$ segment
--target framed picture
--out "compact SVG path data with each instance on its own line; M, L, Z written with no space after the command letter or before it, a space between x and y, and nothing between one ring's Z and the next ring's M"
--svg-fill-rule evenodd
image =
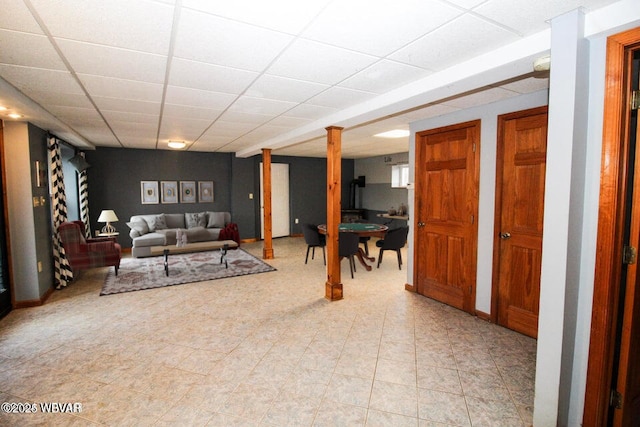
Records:
M141 181L141 204L156 204L159 202L158 191L158 181Z
M214 201L213 185L213 181L198 181L198 189L199 203L209 203Z
M180 202L183 203L196 203L196 190L195 181L180 181L180 195L181 193Z
M161 203L166 204L177 203L178 199L177 182L175 181L161 181Z

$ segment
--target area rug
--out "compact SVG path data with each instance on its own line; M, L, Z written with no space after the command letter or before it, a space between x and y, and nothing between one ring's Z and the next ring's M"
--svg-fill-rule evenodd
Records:
M166 276L164 268L164 256L159 256L143 258L122 258L117 277L113 268L110 268L101 291L100 295L107 295L169 286L253 274L275 271L275 268L241 249L227 251L228 268L220 262L221 252L216 250L203 252L169 255L169 275Z

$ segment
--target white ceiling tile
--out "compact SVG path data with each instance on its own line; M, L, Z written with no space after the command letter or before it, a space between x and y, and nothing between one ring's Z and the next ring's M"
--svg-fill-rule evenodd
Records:
M150 115L158 115L160 111L160 103L156 102L150 102L115 98L95 97L93 99L100 110L104 110L133 113L138 113Z
M268 73L284 77L332 85L336 84L364 69L376 61L376 57L355 52L307 40L299 39L283 53L269 69Z
M344 108L363 102L376 96L376 95L372 93L339 87L335 86L327 90L307 101L307 104L323 106L333 108Z
M120 147L121 145L110 130L105 126L101 128L96 128L89 126L82 126L74 128L78 133L97 146Z
M395 53L390 58L401 62L436 71L445 69L459 62L461 57L466 60L515 41L519 38L515 34L495 25L471 15L466 14ZM446 49L441 48L446 45Z
M246 92L246 95L259 98L276 99L284 101L298 102L302 102L330 87L329 85L316 83L269 75L262 75L256 80Z
M38 34L45 34L42 30L23 1L3 1L1 6L2 8L2 13L0 13L0 28Z
M122 143L124 148L135 149L156 149L156 139L145 138L129 137L122 139Z
M46 91L30 91L30 97L39 104L46 108L53 106L62 106L86 108L94 108L88 98L83 94L64 94Z
M514 2L510 0L490 0L474 9L474 11L486 17L509 27L523 35L529 35L542 30L549 28L548 21L552 18L573 10L582 6L597 8L613 2L612 0L593 0L589 1L571 0L537 0L534 2Z
M292 34L297 34L321 11L330 0L315 1L283 0L258 1L252 0L217 1L203 0L182 0L183 7L191 8L235 20L248 23L267 28Z
M223 110L219 109L213 109L182 105L165 103L163 113L165 117L188 118L203 120L207 120L211 122L221 114Z
M438 0L404 0L395 2L362 0L334 1L308 29L304 31L303 37L377 56L385 56L449 21L462 13L459 9L450 6Z
M103 122L102 118L94 108L84 108L60 106L53 106L49 108L53 114L67 122L72 123L81 123L85 121L90 121Z
M218 110L223 110L229 106L238 96L231 94L174 86L167 86L165 102L169 104L183 105L202 108L206 108Z
M312 119L305 118L286 116L283 115L275 118L269 122L272 125L284 127L292 129L303 125L309 123Z
M170 117L164 116L162 120L160 135L160 139L171 139L193 141L203 133L212 122L209 120L193 119L181 117Z
M222 137L226 139L234 139L252 130L256 127L256 123L246 122L235 122L220 120L218 120L209 128L203 136L203 140L212 140L212 138L217 138Z
M446 100L443 104L451 107L463 109L470 108L476 106L487 104L501 100L516 96L518 95L518 93L500 88L490 88L485 90L459 97Z
M403 118L407 123L411 123L417 121L433 117L435 117L451 113L460 110L460 108L455 107L443 104L433 104L425 107L414 111L403 114L398 118Z
M447 0L451 3L457 6L467 10L470 10L479 5L487 1L488 0Z
M0 50L0 63L14 65L61 70L66 70L65 66L46 36L34 34L3 30L0 30L0 45L3 47Z
M172 63L169 82L171 85L208 91L235 94L240 94L253 82L258 75L258 73L228 67L224 67L200 62L178 59L174 59Z
M154 2L139 0L134 1L128 0L69 0L61 1L39 0L31 0L37 12L45 22L52 36L72 40L82 41L166 55L168 51L172 24L174 7ZM76 26L72 23L83 23Z
M102 113L109 123L116 122L124 122L143 123L146 125L153 125L157 126L159 122L159 116L156 114L145 114L128 112L116 111L103 110Z
M431 73L425 69L389 60L382 60L361 71L355 75L340 83L340 86L365 91L381 94L426 76Z
M121 140L127 135L138 135L150 138L156 138L158 123L134 122L125 120L123 121L117 121L111 120L109 124L116 134Z
M339 110L337 109L331 108L314 105L306 104L300 104L299 106L295 107L287 112L284 116L286 117L290 117L315 120L335 112Z
M298 105L298 103L284 101L280 101L271 99L258 98L247 96L241 96L229 109L230 112L235 112L265 115L276 116Z
M254 127L265 123L270 120L273 116L254 113L248 113L236 111L232 111L228 110L218 119L222 121L235 122L241 124L250 124L254 125Z
M253 71L263 71L284 48L293 40L291 36L273 31L189 10L182 10L178 33L176 40L174 53L176 57Z
M93 97L103 97L155 102L160 102L162 98L163 84L145 82L92 75L78 74L79 78L89 93Z
M545 77L531 77L500 85L501 88L517 92L523 94L530 93L549 88L549 78L547 73Z
M42 92L76 94L84 94L81 88L69 72L65 71L51 70L36 68L30 68L0 64L0 76L29 96L32 91L37 92Z
M78 73L88 74L154 83L164 83L166 64L166 56L140 52L135 51L61 39L57 39L57 43L74 70Z

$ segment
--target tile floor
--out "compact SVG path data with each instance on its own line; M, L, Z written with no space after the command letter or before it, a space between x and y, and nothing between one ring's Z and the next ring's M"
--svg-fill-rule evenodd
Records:
M43 307L15 310L0 321L0 402L81 403L81 412L46 414L0 414L0 425L219 426L531 426L532 420L536 341L405 290L406 270L398 271L394 253L386 253L381 267L368 273L360 267L351 280L346 260L341 264L345 299L329 303L324 297L325 270L320 253L305 266L303 238L274 239L276 272L99 297L106 269L87 270L66 290L56 291ZM262 253L261 242L242 246L259 257Z

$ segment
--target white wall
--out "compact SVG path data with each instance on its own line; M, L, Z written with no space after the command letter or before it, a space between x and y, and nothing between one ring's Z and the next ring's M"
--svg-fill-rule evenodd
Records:
M34 218L32 203L32 187L28 127L27 123L20 122L4 121L4 151L6 171L7 204L9 221L11 257L13 276L13 298L17 301L23 301L36 300L40 298L39 283L37 268L37 259Z
M480 189L479 196L478 237L476 293L476 309L489 315L491 308L491 288L492 282L495 194L496 151L497 135L497 117L500 115L536 107L547 105L547 90L530 93L479 107L463 110L437 117L415 122L410 125L411 132L410 141L415 141L415 133L422 131L479 119L481 120L480 159ZM407 283L413 284L413 236L409 237L408 271ZM415 175L415 142L412 142L410 152L410 179L414 183ZM414 190L410 189L409 193L410 205L410 215L413 219L413 206Z

